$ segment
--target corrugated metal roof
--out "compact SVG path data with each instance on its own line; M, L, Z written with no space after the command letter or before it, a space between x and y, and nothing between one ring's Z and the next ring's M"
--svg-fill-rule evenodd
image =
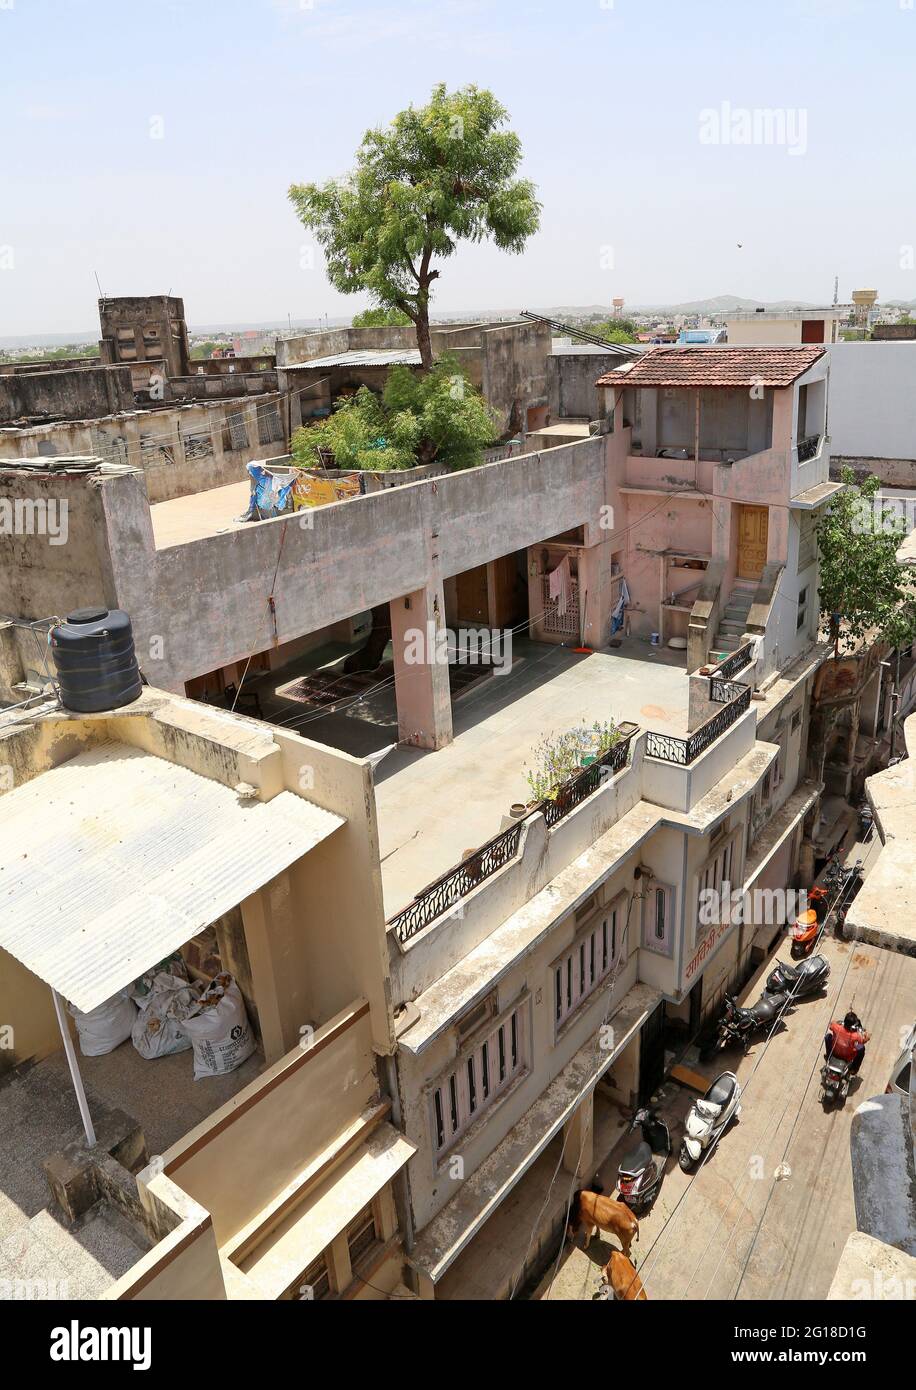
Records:
M97 1006L296 861L346 822L289 791L281 792L269 802L243 801L224 784L125 744L108 744L85 752L0 797L0 946L84 1012Z
M281 369L288 371L321 368L344 367L375 367L399 365L418 366L422 364L419 349L394 349L392 350L380 350L350 351L293 364Z

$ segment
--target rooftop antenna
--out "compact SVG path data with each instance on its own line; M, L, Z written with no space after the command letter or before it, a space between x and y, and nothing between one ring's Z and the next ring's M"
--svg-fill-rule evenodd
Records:
M835 278L834 294L833 301L833 305L836 306L838 305L838 274Z
M97 272L93 272L96 281L100 299L104 299L105 297L102 290Z

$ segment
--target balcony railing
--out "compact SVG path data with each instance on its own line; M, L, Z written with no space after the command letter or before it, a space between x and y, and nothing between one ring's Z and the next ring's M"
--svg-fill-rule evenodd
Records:
M806 438L798 443L797 448L798 463L803 464L815 457L820 447L821 441L821 435Z
M752 663L754 642L750 642L738 648L716 667L717 674L725 681L730 681L741 671Z
M719 678L713 677L710 681L709 699L717 703L727 704L740 696L745 688L742 684Z
M562 784L557 790L555 797L546 799L538 804L536 810L541 810L549 828L557 823L591 795L609 775L614 775L626 765L630 740L631 736L623 738L591 765Z
M402 944L407 942L445 913L481 883L516 857L524 821L540 811L549 828L555 825L597 790L603 781L621 771L626 765L633 733L628 733L592 764L560 785L555 795L532 806L525 817L486 843L455 867L429 885L387 923Z
M429 885L401 911L388 921L388 925L402 943L409 940L454 906L476 886L512 860L517 853L523 822L519 821L492 839L450 871Z
M652 732L647 733L646 752L648 756L680 765L690 765L750 708L751 686L741 686L739 694L686 738Z

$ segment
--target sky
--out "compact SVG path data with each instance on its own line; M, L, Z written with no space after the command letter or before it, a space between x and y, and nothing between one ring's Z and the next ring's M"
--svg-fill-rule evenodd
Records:
M558 305L679 302L721 294L830 303L837 274L841 301L856 287L876 287L882 299L916 299L916 180L913 168L915 0L449 0L0 0L0 335L89 331L97 321L97 276L105 295L174 293L183 296L190 326L351 315L369 301L333 291L286 197L289 184L344 175L365 130L426 99L434 83L489 86L508 109L543 206L540 231L519 257L484 246L463 247L442 268L433 312L505 311Z

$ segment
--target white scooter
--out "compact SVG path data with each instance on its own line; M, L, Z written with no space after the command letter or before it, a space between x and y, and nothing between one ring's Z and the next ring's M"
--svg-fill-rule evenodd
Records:
M733 1072L724 1072L716 1079L702 1098L695 1100L688 1114L685 1127L686 1131L679 1153L679 1166L687 1173L700 1159L703 1153L713 1148L732 1119L740 1114L741 1085Z

